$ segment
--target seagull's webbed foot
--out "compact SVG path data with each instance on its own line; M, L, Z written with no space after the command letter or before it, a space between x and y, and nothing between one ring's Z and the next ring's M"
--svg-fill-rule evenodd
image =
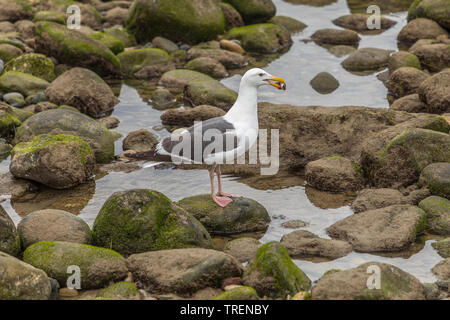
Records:
M237 198L241 197L240 195L228 193L227 192L219 191L219 195L225 197L233 198Z
M220 197L216 196L218 195L212 194L212 198L215 203L221 207L225 207L233 201L233 200L228 197L224 196Z

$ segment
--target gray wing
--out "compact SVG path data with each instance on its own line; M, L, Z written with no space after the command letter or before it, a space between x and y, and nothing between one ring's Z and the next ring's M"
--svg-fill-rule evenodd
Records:
M220 117L216 117L201 122L186 129L187 133L181 134L177 137L173 135L165 138L161 143L161 148L167 153L189 159L203 162L205 156L211 155L217 153L229 151L236 149L238 145L238 141L233 124ZM189 144L190 146L190 154L187 152L179 151L181 146L179 146L180 143ZM209 153L204 155L204 150L211 144L216 148ZM195 150L194 143L196 140L201 141L201 147Z

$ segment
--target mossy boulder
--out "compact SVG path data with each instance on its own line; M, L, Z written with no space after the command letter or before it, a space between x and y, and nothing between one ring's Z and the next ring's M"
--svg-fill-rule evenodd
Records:
M111 161L114 157L114 139L112 133L106 127L90 117L79 112L70 110L66 108L59 108L38 113L27 119L20 127L17 131L14 139L14 143L30 141L36 136L43 134L65 134L77 136L81 138L91 146L95 154L96 161L100 163L106 163Z
M362 71L377 70L384 69L388 64L388 62L391 51L375 48L362 48L353 53L342 62L342 66L347 70L352 71Z
M242 263L250 261L255 255L258 249L262 244L261 242L254 238L246 237L238 238L230 241L225 245L224 252L236 258L240 262Z
M315 76L310 82L311 87L316 91L322 94L328 94L334 92L339 86L340 85L337 79L331 74L327 72L321 72Z
M352 14L346 15L339 17L332 21L334 24L343 28L353 30L359 32L373 32L374 30L369 29L367 22L371 15L364 13L365 14L358 13L356 14ZM388 29L395 25L397 22L387 18L384 16L380 16L380 30L383 31Z
M32 212L20 221L17 228L21 239L21 244L24 249L37 242L44 241L60 241L80 243L89 244L91 237L91 231L88 225L85 221L71 213L62 210L50 209L45 209Z
M247 286L253 287L261 297L265 296L276 299L278 298L285 299L288 295L292 296L301 291L309 291L311 285L311 281L305 273L299 268L295 264L290 257L285 247L278 242L272 241L261 246L256 253L256 257L250 262L243 276L243 283Z
M20 41L22 40L15 39L10 37L0 36L0 44L9 44L17 47L18 48L22 50L26 49L25 48L24 42Z
M186 248L182 249L160 250L131 255L127 260L127 266L136 281L147 291L157 293L175 293L183 295L189 295L201 289L210 287L215 288L220 288L225 279L233 277L240 277L242 273L242 267L234 258L222 252L210 249L196 248Z
M88 37L82 33L75 30L70 30L65 26L51 22L38 22L36 25L35 35L36 43L36 51L43 54L54 57L61 63L88 68L103 76L117 76L121 75L121 68L119 59L115 56L113 52L101 43Z
M125 47L131 47L135 45L136 45L136 41L135 37L131 34L122 26L117 25L109 28L104 29L103 32L112 36L113 36L121 41Z
M4 61L5 63L12 59L21 55L22 54L22 50L13 45L2 43L4 44L0 44L0 59Z
M415 68L420 70L421 66L419 58L415 55L411 53L404 51L398 51L390 56L388 60L388 68L390 73L392 73L396 70L402 67L408 67Z
M225 0L224 2L231 4L241 15L244 20L246 24L251 24L267 22L271 18L276 14L276 8L272 0L250 0L246 1L236 0Z
M95 157L91 147L85 141L78 137L70 135L61 134L57 135L40 135L27 142L18 143L12 150L12 157L10 166L10 170L14 177L32 180L53 188L60 189L65 189L73 187L86 182L92 177L95 164Z
M420 281L410 274L392 265L378 262L368 262L355 268L334 272L329 272L322 276L317 283L312 289L312 299L315 300L425 300L425 291L423 286ZM374 273L368 273L369 267L377 268L381 271L380 276L380 289L369 289L367 284L370 276Z
M411 5L408 11L408 21L422 17L423 18L427 18L435 21L448 30L450 30L450 5L448 0L415 0Z
M20 252L20 238L14 223L2 206L0 206L0 251L9 254L7 255L17 256Z
M275 24L286 29L287 30L292 34L298 33L304 30L307 26L307 25L300 21L290 17L286 16L276 16L267 21L270 23Z
M432 113L445 113L450 112L450 69L446 69L428 78L419 85L418 92L420 98L427 106L427 112ZM450 52L450 46L449 49Z
M418 69L413 67L402 67L395 70L391 75L390 73L389 80L385 83L388 89L388 93L387 97L389 102L392 103L397 99L401 98L405 96L417 93L420 86L426 79L430 77L429 74Z
M223 116L226 114L224 110L213 106L205 105L201 105L196 107L187 109L174 108L166 111L161 115L161 120L163 125L166 125L180 127L189 127L194 125L195 121L204 121L213 118Z
M64 25L66 22L63 16L57 12L51 11L40 11L35 14L35 15L33 19L34 22L45 21L53 22L59 24Z
M10 71L6 72L0 76L0 90L7 92L18 92L26 96L32 95L45 90L49 84L46 80L37 77L30 74L16 71Z
M109 299L113 300L118 299L118 300L131 299L137 299L139 296L139 292L136 286L133 282L123 281L113 284L99 291L96 296L98 298Z
M126 26L130 33L134 35L139 42L149 42L156 36L163 36L172 40L186 41L193 43L215 39L217 35L222 34L225 30L225 19L220 6L215 0L205 0L201 1L191 0L167 0L163 1L145 0L136 0L129 9L129 13L126 22Z
M250 287L246 286L240 286L224 292L213 299L216 300L259 300L258 294L257 294L256 290Z
M55 79L54 66L53 62L44 55L40 54L32 53L28 53L20 56L9 61L5 66L5 72L12 71L17 71L33 75L34 76L45 80L49 82L53 81Z
M125 150L133 150L137 152L143 152L153 150L157 144L158 140L157 136L153 133L145 129L141 129L130 132L122 142L122 148L125 152Z
M438 253L438 254L444 258L450 258L450 238L446 238L446 239L439 240L433 243L432 242L432 246Z
M424 168L420 176L419 182L423 185L426 185L433 195L441 196L450 199L450 163L446 162L439 163L433 163Z
M226 30L237 27L240 27L244 25L244 22L242 17L240 13L231 5L227 3L221 2L218 4L220 5L224 15L226 24Z
M33 115L31 112L20 109L7 105L6 103L0 102L0 136L3 138L9 139L13 137L15 133L17 128L29 117Z
M192 100L195 105L213 105L228 110L234 103L237 98L237 93L229 89L218 81L207 75L195 71L182 69L178 69L167 72L163 75L160 81L160 84L167 88L176 92L181 92L187 84L191 94Z
M45 95L47 96L49 101L58 105L69 105L74 107L83 113L95 118L103 117L111 114L114 107L119 101L111 89L100 76L88 69L75 67L65 72L52 82L45 91Z
M8 21L13 22L24 19L28 19L32 18L33 8L29 2L25 0L13 0L15 1L7 0L0 0L0 21Z
M91 34L90 33L89 37L101 43L107 47L109 49L116 55L124 51L125 46L124 45L119 39L111 35L104 32L95 32Z
M0 252L0 269L2 273L2 277L0 277L0 300L49 300L51 293L51 286L49 278L43 270L38 269L7 254Z
M230 40L234 39L238 40L242 43L242 47L248 52L267 53L272 53L283 52L290 48L292 41L290 34L287 30L277 25L269 23L264 24L256 24L230 29L224 38Z
M224 208L220 207L214 202L209 194L184 198L177 203L202 223L209 232L214 235L220 235L235 234L239 233L265 231L270 223L270 218L266 209L260 204L254 200L242 197L234 198L232 202Z
M165 71L157 73L160 77L163 73L167 71L170 60L169 54L165 51L161 49L155 48L146 48L142 49L138 49L130 50L120 53L118 56L121 62L123 72L128 76L132 77L141 70L145 68L157 68Z
M437 40L424 39L417 41L409 50L409 52L417 56L420 61L422 66L431 72L445 71L445 69L449 67L450 63L450 47L447 39L441 39Z
M404 27L402 29L398 35L397 39L400 47L408 48L419 40L422 39L435 39L440 36L448 37L448 32L443 28L439 24L432 20L423 18L418 18L411 21Z
M410 205L393 205L384 208L365 211L348 217L335 223L326 229L327 232L332 238L349 242L355 250L362 252L386 252L399 251L408 248L415 240L417 235L422 233L425 228L427 220L427 214L418 207Z
M93 242L98 245L112 248L124 254L138 253L147 251L191 247L212 247L212 242L208 233L201 223L183 210L172 203L165 195L157 191L142 189L136 189L114 193L108 198L98 214L93 227Z
M9 156L12 149L12 147L2 139L0 139L0 162L7 158Z
M24 253L23 260L37 268L44 270L49 276L57 280L61 287L67 287L67 280L71 275L68 271L68 266L78 266L80 269L81 289L92 289L101 288L113 281L119 281L123 279L127 276L127 269L125 259L118 253L112 250L88 245L69 242L55 241L42 241L29 246Z
M187 63L185 67L187 69L197 71L209 75L214 78L224 78L229 75L225 67L218 61L214 59L206 57L200 57L192 60Z
M422 170L428 165L435 162L444 162L450 160L450 136L449 134L426 129L412 128L404 131L395 137L383 147L375 147L368 144L363 147L361 161L361 165L370 182L377 187L407 186L417 181Z
M431 232L441 235L448 236L450 235L450 200L441 197L435 196L431 196L419 202L419 207L425 211L428 215L427 222L427 226Z

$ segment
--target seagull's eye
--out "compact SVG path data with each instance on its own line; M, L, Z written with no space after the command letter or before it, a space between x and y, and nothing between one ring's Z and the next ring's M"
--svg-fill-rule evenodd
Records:
M259 73L259 76L262 77L264 76L264 73Z

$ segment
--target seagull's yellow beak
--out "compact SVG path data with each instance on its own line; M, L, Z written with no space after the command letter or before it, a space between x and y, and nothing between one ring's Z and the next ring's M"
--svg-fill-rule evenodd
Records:
M284 79L277 77L272 77L272 78L264 80L264 81L268 82L271 86L273 86L278 89L281 90L286 90L286 84Z

